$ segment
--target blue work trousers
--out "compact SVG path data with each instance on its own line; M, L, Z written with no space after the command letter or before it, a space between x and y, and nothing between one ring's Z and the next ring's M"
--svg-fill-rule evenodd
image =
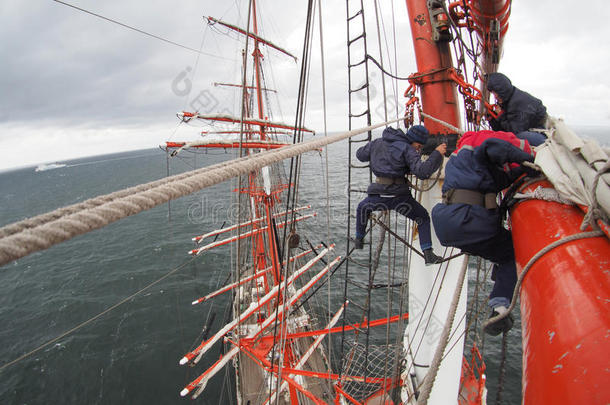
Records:
M370 195L358 204L356 216L356 237L361 238L364 236L367 223L371 213L375 211L394 210L408 218L414 220L418 226L419 237L421 249L425 250L432 247L430 221L430 217L426 209L413 198L409 193L405 195L399 195L392 197L382 197L378 195Z
M492 272L492 280L496 279L490 295L490 299L488 305L493 308L501 305L508 307L512 298L517 279L514 251L511 233L503 228L492 238L472 244L463 245L459 246L463 251L473 255L479 256L495 263Z

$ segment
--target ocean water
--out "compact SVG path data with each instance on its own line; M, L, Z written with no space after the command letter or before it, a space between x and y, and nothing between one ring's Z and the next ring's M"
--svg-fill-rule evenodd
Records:
M219 357L219 349L215 348L194 368L179 366L177 361L196 343L211 311L217 313L212 329L222 326L227 298L222 297L205 305L192 306L191 302L216 288L225 278L231 267L229 247L212 250L194 260L186 253L194 246L189 238L220 227L231 218L231 184L226 182L118 222L3 266L0 273L0 366L13 361L103 312L176 268L181 268L157 284L73 332L0 371L0 404L180 404L191 400L178 397L180 390ZM34 167L0 173L0 226L96 196L164 177L167 173L166 154L159 150L145 150L67 161L65 167L35 173ZM324 183L325 160L323 154L311 153L304 156L299 205L311 204L319 216L302 227L301 233L315 243L329 238L336 241L338 254L344 253L346 210L345 196L346 184L345 143L329 146L330 200L330 217L326 215L326 193ZM521 379L521 353L519 318L509 336L503 403L520 403ZM234 156L221 151L172 159L170 167L171 174L217 163ZM500 347L500 338L490 338L485 345L490 404L495 397ZM197 402L205 404L231 403L231 393L220 372ZM333 281L332 302L341 299L341 280ZM605 143L608 131L589 134ZM381 317L385 308L380 302L376 304Z

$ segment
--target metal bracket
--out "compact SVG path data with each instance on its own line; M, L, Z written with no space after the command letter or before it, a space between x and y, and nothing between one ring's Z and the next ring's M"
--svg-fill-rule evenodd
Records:
M489 50L492 57L492 64L498 64L500 58L499 51L499 47L500 31L501 27L498 19L494 19L490 21L490 28L488 36L489 45L490 49Z
M452 40L452 35L449 22L449 16L445 12L441 1L437 0L427 0L427 6L430 17L430 22L432 29L432 39L436 42L447 42Z

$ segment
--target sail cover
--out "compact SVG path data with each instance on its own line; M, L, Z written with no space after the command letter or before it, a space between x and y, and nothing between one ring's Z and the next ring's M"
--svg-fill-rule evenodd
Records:
M596 215L607 221L610 210L610 170L607 153L593 140L584 140L579 137L560 120L550 118L552 128L549 138L544 144L536 148L536 153L535 163L540 167L562 197L571 201L576 204L583 205L596 210Z

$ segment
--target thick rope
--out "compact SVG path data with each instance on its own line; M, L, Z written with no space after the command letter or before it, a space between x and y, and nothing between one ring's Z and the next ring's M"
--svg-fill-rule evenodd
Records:
M323 21L321 0L317 1L318 8L319 29L320 51L321 73L322 100L324 137L328 137L327 126L327 114L326 91L325 58L323 28ZM331 210L330 207L330 187L328 147L324 147L324 173L326 197L326 234L327 243L329 246L331 242L330 225ZM332 314L328 313L327 323L329 327L327 338L328 359L332 359L332 339L330 331ZM331 272L329 271L326 278L327 286L327 308L331 308L331 284L330 282ZM329 375L327 382L328 391L332 393L332 380Z
M503 333L502 339L501 360L499 369L498 386L496 396L496 400L495 404L500 405L502 401L502 395L504 387L504 382L506 371L506 358L508 337L508 330Z
M423 405L427 404L428 400L446 348L448 344L453 323L455 316L468 266L469 256L465 256L463 260L463 264L458 277L458 283L456 287L443 330L432 362L424 380L417 403L419 405Z
M444 121L427 114L422 111L420 114L425 118L427 118L440 124L446 127L456 133L461 135L464 134L464 131Z
M394 120L327 137L314 139L275 150L264 152L196 170L91 199L87 201L0 228L0 266L25 256L31 253L45 249L74 237L103 227L111 223L195 192L238 176L260 169L265 166L318 149L323 146L349 138L398 121Z
M567 205L574 205L571 201L562 197L560 193L554 188L538 186L534 189L526 192L516 193L513 198L521 200L525 200L534 199L547 201L556 202Z
M406 180L409 182L409 186L417 191L422 192L426 192L432 190L439 180L443 171L443 164L441 164L437 171L436 177L435 178L433 182L427 187L419 187L417 184L417 178L415 184L413 183L408 179Z
M484 330L487 326L504 318L510 314L516 305L516 303L523 280L535 262L551 250L566 243L577 240L597 237L606 235L600 230L595 230L597 231L585 232L571 235L553 242L542 249L531 258L523 269L517 281L513 294L510 306L507 311L488 319L483 325Z
M580 231L584 231L589 225L594 229L600 229L596 221L599 219L607 224L609 221L608 215L599 204L597 196L597 188L601 176L610 171L610 160L608 160L595 176L591 189L591 193L592 201L580 227Z

